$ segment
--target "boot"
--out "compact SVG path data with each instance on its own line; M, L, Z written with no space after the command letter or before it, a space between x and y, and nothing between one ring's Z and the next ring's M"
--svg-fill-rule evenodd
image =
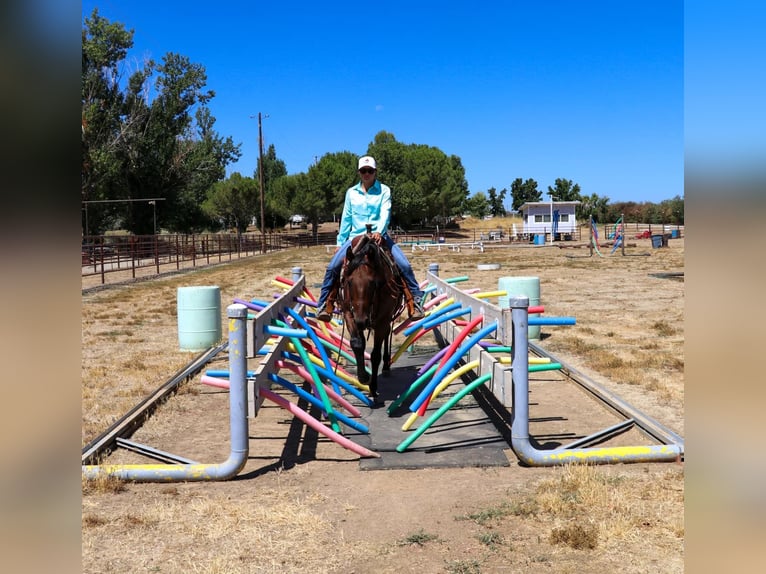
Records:
M410 319L415 321L425 318L425 313L421 303L417 300L412 299L412 310L408 310Z
M334 303L337 293L337 287L333 286L330 290L324 308L320 310L316 317L318 321L328 322L332 319L334 311Z
M332 303L328 302L324 309L317 314L317 320L325 322L330 322L332 318L333 308Z
M425 314L420 302L414 298L410 290L404 281L402 279L402 284L403 286L405 299L409 317L413 322L424 318Z

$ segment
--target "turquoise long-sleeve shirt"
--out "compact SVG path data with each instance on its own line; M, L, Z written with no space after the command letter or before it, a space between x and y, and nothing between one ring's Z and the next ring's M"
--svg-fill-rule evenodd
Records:
M389 225L391 213L391 191L388 186L376 180L372 187L366 192L360 182L346 191L344 206L337 238L337 246L341 246L349 239L366 232L366 224L372 224L372 231L382 235L386 233Z

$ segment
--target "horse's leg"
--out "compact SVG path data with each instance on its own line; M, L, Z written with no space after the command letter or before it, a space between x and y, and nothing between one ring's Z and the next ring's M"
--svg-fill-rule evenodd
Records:
M390 329L383 329L377 328L375 331L374 343L370 355L370 363L372 367L372 377L370 381L370 392L376 392L371 396L377 396L378 386L378 370L382 358L383 362L383 371L390 370L391 364L391 360L388 342L388 336Z
M391 365L390 348L391 338L392 332L389 325L388 333L385 335L383 345L383 354L382 358L383 362L382 369L383 372L389 372Z
M373 348L370 355L371 363L371 378L369 384L370 392L370 396L374 398L378 395L377 390L377 377L382 355L381 351L382 343L383 342L377 330L375 331Z
M357 365L357 377L359 382L363 384L367 384L369 380L369 376L365 368L365 358L364 354L365 346L365 340L362 335L363 331L358 331L354 333L350 333L349 342L354 354Z

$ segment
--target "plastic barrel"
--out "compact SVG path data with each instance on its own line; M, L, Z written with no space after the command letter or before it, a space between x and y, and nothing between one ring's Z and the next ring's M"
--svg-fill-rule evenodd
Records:
M177 315L179 343L181 350L192 351L198 351L207 349L218 343L222 339L220 287L216 286L194 286L192 287L179 287L177 291Z
M671 231L671 238L678 238L679 236L679 231L678 229L674 229L672 230Z
M545 235L543 234L536 234L534 240L534 244L537 245L544 245L545 243Z
M652 235L651 237L652 243L652 247L655 248L661 248L662 246L663 240L663 236L661 235Z
M498 303L501 308L507 308L509 305L509 297L523 295L529 297L529 306L536 306L540 305L540 284L539 277L525 276L520 277L501 277L498 281L498 291L506 291L507 295L498 297ZM531 324L528 328L528 339L540 339L540 325L533 326ZM539 317L539 314L530 314L529 317Z

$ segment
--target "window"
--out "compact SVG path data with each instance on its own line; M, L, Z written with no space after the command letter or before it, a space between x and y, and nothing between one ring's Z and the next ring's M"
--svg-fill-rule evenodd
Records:
M560 222L564 223L565 222L569 222L570 220L569 218L570 214L566 213L564 214L560 214Z
M550 223L551 219L550 214L536 214L534 219L535 223Z

